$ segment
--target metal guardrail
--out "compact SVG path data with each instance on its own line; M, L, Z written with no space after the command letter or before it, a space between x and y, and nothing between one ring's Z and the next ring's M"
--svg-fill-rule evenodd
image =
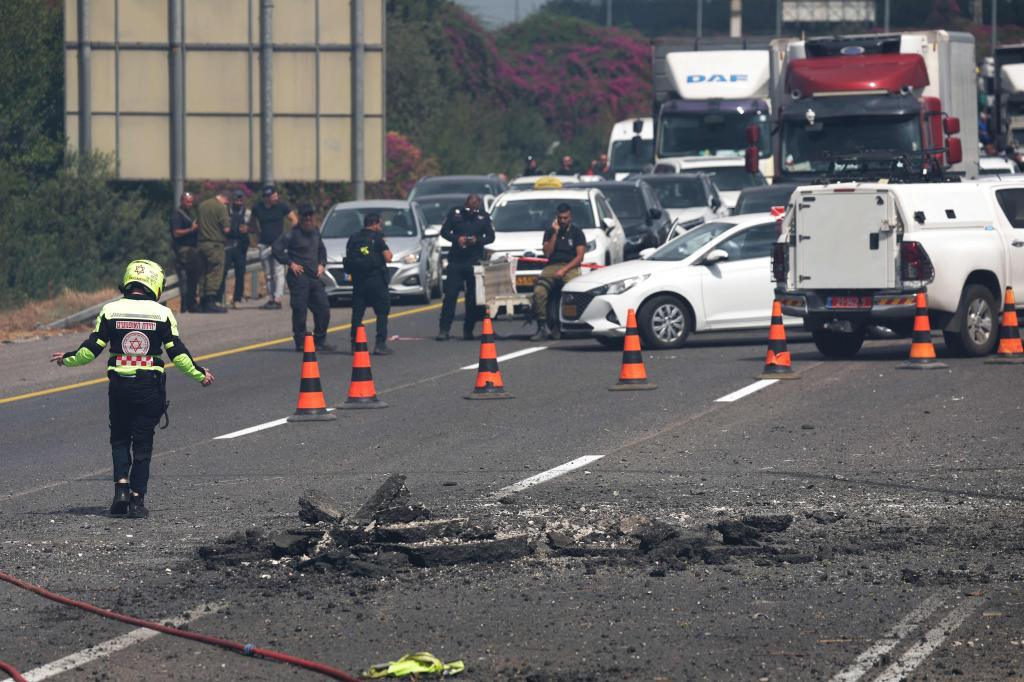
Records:
M37 328L50 330L71 327L95 319L104 305L120 298L120 296L92 306L50 323L38 325ZM246 273L254 273L252 285L253 291L256 291L257 282L255 274L263 270L259 257L259 249L250 248L247 257ZM165 278L165 287L159 302L165 302L177 296L170 293L178 290L178 278L176 274L172 274ZM256 254L254 260L252 253Z

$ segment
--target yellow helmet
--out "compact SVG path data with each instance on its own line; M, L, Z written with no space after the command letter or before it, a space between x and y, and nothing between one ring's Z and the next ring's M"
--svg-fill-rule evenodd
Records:
M139 283L149 290L158 300L163 290L164 284L164 273L160 265L150 260L134 260L127 265L121 286L122 292L126 290L130 283Z

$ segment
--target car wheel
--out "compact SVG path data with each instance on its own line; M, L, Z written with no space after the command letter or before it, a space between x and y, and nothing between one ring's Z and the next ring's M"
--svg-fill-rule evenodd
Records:
M812 332L812 338L817 348L826 358L835 359L848 359L854 357L859 351L865 339L866 329L862 327L852 332L836 332L825 329L819 329Z
M692 329L693 325L691 314L687 305L678 298L668 295L659 295L646 302L639 310L637 317L640 334L648 348L663 349L678 348L682 346Z
M957 313L961 319L960 330L955 332L943 332L945 344L952 354L967 357L978 357L986 355L992 351L998 339L998 316L996 312L996 306L992 293L983 285L971 284L964 288Z

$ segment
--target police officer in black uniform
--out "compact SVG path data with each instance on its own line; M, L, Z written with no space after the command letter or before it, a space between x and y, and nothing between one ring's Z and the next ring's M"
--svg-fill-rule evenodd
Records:
M223 300L225 291L225 284L229 269L233 270L235 280L231 307L236 308L238 303L242 302L244 295L245 276L247 261L247 254L249 246L248 225L251 211L244 204L244 192L236 189L232 195L232 200L228 207L228 215L230 223L229 231L226 236L224 273L217 296L218 301Z
M371 306L376 314L376 336L373 355L388 355L394 352L387 346L388 317L390 310L390 296L386 264L392 261L392 253L383 238L383 227L379 213L370 213L364 216L364 228L348 239L344 264L346 272L352 277L353 285L351 317L351 340L354 353L356 329L361 324L367 305Z
M114 498L110 508L111 515L127 515L133 519L149 516L144 501L147 490L155 427L167 410L163 350L178 369L204 386L212 384L215 378L210 371L196 364L181 340L174 314L158 301L164 285L164 274L160 266L148 259L129 262L120 288L125 297L105 305L98 316L94 330L75 352L53 353L51 361L69 367L85 365L100 355L106 347L110 352L107 369L110 437L115 485Z
M484 307L476 304L475 279L472 267L479 263L484 255L484 246L495 241L495 233L490 217L481 210L481 198L474 194L468 196L462 209L456 208L450 211L439 233L452 244L448 257L444 295L439 324L440 330L436 340L441 341L450 339L450 329L454 319L456 304L460 289L465 288L465 317L463 327L463 339L472 340L475 323L483 317Z
M272 245L272 252L277 261L287 268L286 281L289 288L293 335L296 351L302 351L306 332L307 313L312 311L314 322L314 342L317 350L335 350L325 341L330 319L330 308L324 285L320 278L324 272L326 264L326 248L321 237L313 206L307 203L299 206L299 228L281 234Z

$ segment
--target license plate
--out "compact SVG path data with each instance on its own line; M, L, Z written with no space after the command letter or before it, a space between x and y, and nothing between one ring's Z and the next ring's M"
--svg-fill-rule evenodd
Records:
M516 275L516 283L517 287L532 287L536 284L537 277L536 275Z
M831 296L826 298L826 307L830 309L860 309L865 308L870 309L872 306L872 297L868 296Z
M563 316L567 318L577 318L577 310L576 305L572 304L563 304L562 309Z

